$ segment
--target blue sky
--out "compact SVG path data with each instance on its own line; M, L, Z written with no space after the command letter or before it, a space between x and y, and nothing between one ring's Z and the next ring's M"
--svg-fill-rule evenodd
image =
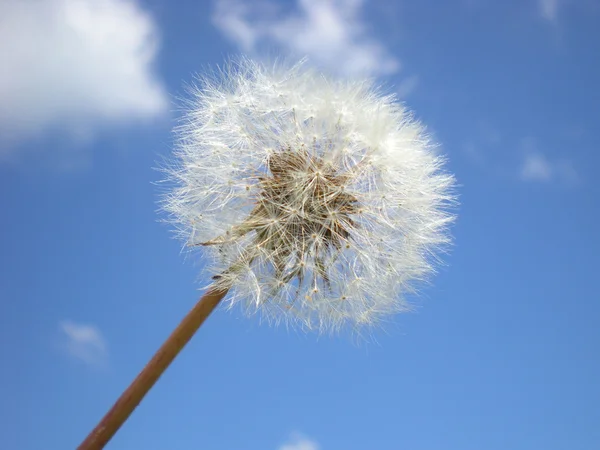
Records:
M595 0L423 1L300 0L291 2L59 0L2 0L0 6L0 169L0 359L0 403L2 448L24 450L73 448L83 439L198 298L200 260L185 258L157 211L159 173L153 169L172 150L171 128L179 114L176 100L193 74L242 52L257 58L307 55L312 63L341 76L371 75L396 92L437 137L461 186L454 248L431 286L424 287L416 313L400 315L374 334L377 342L356 345L351 336L324 337L265 326L237 311L214 313L107 448L113 449L308 450L526 450L590 450L600 448L600 306L597 286L600 248L598 234L600 184L597 180L600 112L600 6Z

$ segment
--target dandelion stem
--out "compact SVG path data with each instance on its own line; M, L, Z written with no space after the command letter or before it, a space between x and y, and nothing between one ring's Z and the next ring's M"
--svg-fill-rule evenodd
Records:
M221 290L214 288L208 290L200 299L190 312L185 317L127 389L123 393L104 417L78 448L78 450L93 450L102 449L115 434L167 368L227 293L227 290Z

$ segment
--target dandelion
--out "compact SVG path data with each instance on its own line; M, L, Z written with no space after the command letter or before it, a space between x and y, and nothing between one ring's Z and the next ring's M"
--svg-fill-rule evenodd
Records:
M444 161L423 126L391 95L382 95L370 81L339 81L319 74L305 64L265 66L243 58L192 88L187 111L179 128L175 162L166 172L176 187L164 197L163 205L187 247L209 253L212 283L205 294L79 449L102 448L125 420L214 308L225 298L230 307L239 304L249 314L259 313L274 323L282 321L321 331L336 331L346 324L355 329L374 325L390 314L409 309L406 296L433 273L439 252L449 243L448 225L454 219L448 208L454 201L454 178L443 169Z
M447 226L452 219L447 207L453 200L453 177L442 170L443 160L435 151L435 146L422 127L392 96L381 96L369 81L354 82L333 80L318 74L301 63L290 68L283 65L267 67L245 59L214 78L206 78L193 90L188 113L179 130L178 162L169 172L177 187L165 200L165 206L188 246L208 250L214 262L210 266L217 286L228 291L228 305L240 304L247 313L260 313L273 322L290 321L318 331L335 330L346 323L354 327L374 324L386 315L407 309L406 294L431 273L437 252L448 241Z

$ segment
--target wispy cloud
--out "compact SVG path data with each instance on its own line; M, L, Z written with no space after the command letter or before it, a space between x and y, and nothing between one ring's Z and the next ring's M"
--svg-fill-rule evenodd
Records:
M536 181L547 182L551 180L553 176L553 167L545 156L540 153L530 153L525 156L520 169L520 175L522 180L527 181Z
M560 4L560 0L538 0L538 10L541 17L549 22L556 23L558 19L559 8Z
M76 323L68 320L60 321L59 327L64 348L69 355L74 358L81 361L90 366L100 367L105 366L108 362L108 348L105 340L98 328L92 325Z
M472 163L482 167L486 167L491 165L490 156L497 153L498 148L502 143L503 139L502 135L496 126L485 120L480 119L472 121L474 125L471 130L471 134L462 147L463 152L467 159Z
M471 136L462 146L463 154L470 162L491 175L504 178L508 175L512 180L516 178L522 182L533 183L558 183L564 185L576 186L583 181L572 160L562 156L556 156L556 148L550 149L543 147L536 138L530 136L516 140L516 142L502 134L499 129L487 122L481 121L476 123ZM506 148L514 146L517 151L519 161L515 164L514 159L507 167ZM569 136L569 140L573 142L573 137Z
M528 182L539 182L546 183L555 181L570 184L576 183L580 180L577 172L570 161L564 160L551 160L546 156L540 152L536 151L531 151L526 154L520 166L519 173L521 180Z
M302 435L297 433L293 433L285 444L281 445L278 450L319 450L320 448L318 444L314 441Z
M419 79L418 75L411 75L400 82L396 90L397 93L400 98L404 98L409 96L411 94L416 90L419 83Z
M370 31L362 16L364 0L298 0L292 12L282 13L279 5L272 1L254 2L244 2L237 0L217 0L213 18L213 22L227 37L244 51L253 54L268 46L274 46L296 56L307 56L314 62L329 69L348 75L368 74L373 75L383 75L395 73L400 69L400 63ZM416 84L415 79L411 81L413 89Z
M153 19L136 0L2 0L0 4L2 23L0 27L0 139L0 157L15 148L13 144L48 131L60 130L80 140L82 134L94 133L98 127L137 120L154 118L166 111L168 101L164 88L154 73L153 66L158 46L158 29Z

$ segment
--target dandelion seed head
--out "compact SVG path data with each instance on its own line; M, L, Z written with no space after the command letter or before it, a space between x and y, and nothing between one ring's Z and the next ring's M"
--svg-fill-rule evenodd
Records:
M213 77L202 78L192 90L184 120L177 130L176 161L168 172L176 187L164 198L164 206L188 247L205 249L213 260L210 266L216 285L230 290L227 300L231 306L239 304L248 314L261 313L272 322L286 321L322 331L337 329L346 324L354 326L374 325L387 315L408 309L407 295L432 274L440 253L450 241L448 226L453 219L450 208L454 201L454 178L443 170L444 161L422 125L392 96L384 96L368 81L333 80L310 69L306 64L266 66L244 59L227 66Z

